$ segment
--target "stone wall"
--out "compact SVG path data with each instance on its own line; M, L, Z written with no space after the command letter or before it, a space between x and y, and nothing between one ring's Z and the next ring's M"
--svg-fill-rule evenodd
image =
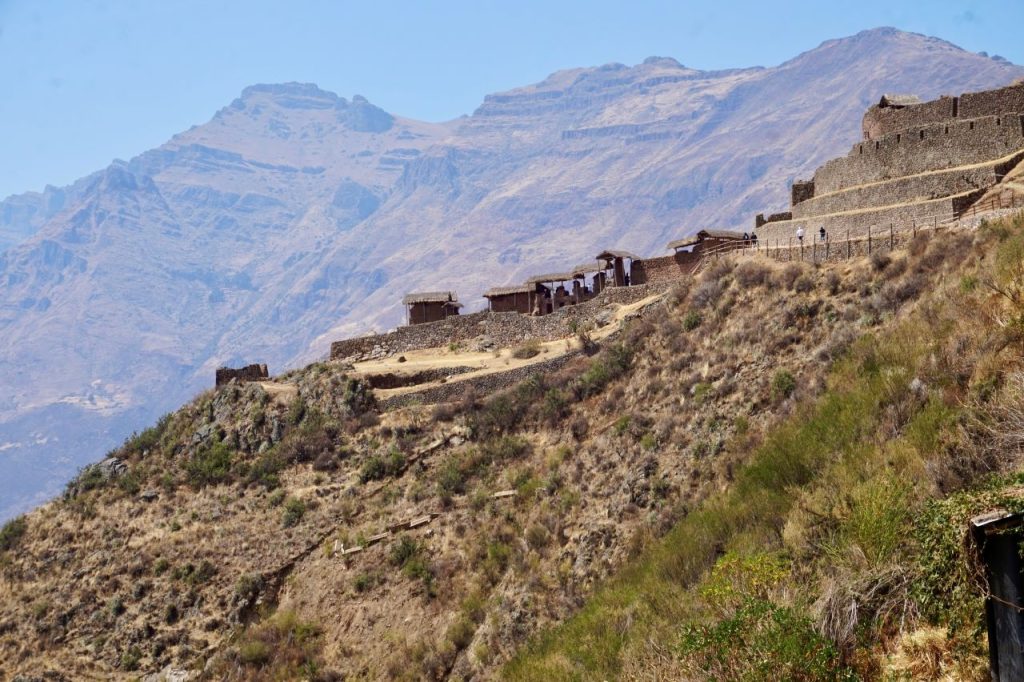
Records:
M266 364L252 364L245 367L236 369L223 367L217 369L215 375L215 385L220 386L228 383L233 380L240 382L259 381L265 380L269 378L268 369Z
M572 360L582 355L578 350L549 360L508 370L462 380L453 381L421 391L392 396L379 402L385 408L393 408L416 404L434 404L461 400L471 388L477 395L487 395L501 389L511 386L537 374L545 374L558 370Z
M939 170L1000 159L1024 147L1024 116L1016 114L1012 116L991 116L968 120L958 120L911 129L887 135L881 139L856 144L848 155L828 161L815 172L814 179L817 195L825 194L856 186L924 172Z
M814 197L794 206L792 212L793 220L860 209L866 207L878 207L933 199L977 189L990 187L998 182L999 176L1024 158L1024 152L1018 152L1005 161L910 176L864 185Z
M791 189L791 205L795 207L797 205L814 197L815 195L815 184L813 180L795 180Z
M959 97L959 116L965 118L1005 115L1011 113L1024 113L1024 82L1003 88L973 93L965 93Z
M438 322L402 327L388 333L343 340L332 343L330 358L334 360L358 361L385 357L404 352L428 348L439 348L485 336L499 347L511 347L529 339L554 340L571 335L574 324L595 323L604 311L605 307L612 304L627 305L669 288L667 281L636 286L607 288L590 301L558 310L551 314L537 317L508 312L503 313L481 312L453 317Z
M866 235L870 229L874 232L888 231L890 224L897 230L911 230L914 224L927 225L951 220L981 196L985 190L976 190L971 192L933 200L839 213L767 224L758 233L759 241L767 246L786 245L791 238L795 242L795 232L801 226L806 232L805 241L816 238L819 227L823 226L834 239Z
M634 261L632 265L632 279L638 284L662 284L676 281L691 274L700 261L700 254L682 251L669 256Z
M862 125L865 140L875 140L894 132L946 121L957 116L957 98L944 96L936 100L900 108L873 106L864 114Z

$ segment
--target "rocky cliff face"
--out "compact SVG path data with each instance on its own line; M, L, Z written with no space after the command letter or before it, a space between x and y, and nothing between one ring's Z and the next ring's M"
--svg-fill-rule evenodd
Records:
M0 456L4 456L0 517L52 494L74 470L142 424L210 384L217 365L268 361L272 371L321 355L337 336L397 324L401 294L419 288L457 289L472 311L483 288L589 258L597 249L617 246L659 256L667 240L703 227L745 226L756 211L787 205L786 181L809 173L858 137L862 111L884 91L913 92L924 97L1006 84L1024 72L1019 66L969 53L936 39L881 28L825 44L778 67L701 72L665 58L557 72L539 84L488 96L474 114L445 124L422 123L391 115L358 96L347 99L305 84L254 85L205 124L173 137L167 144L62 188L10 198L0 205L0 374L8 385L0 398Z

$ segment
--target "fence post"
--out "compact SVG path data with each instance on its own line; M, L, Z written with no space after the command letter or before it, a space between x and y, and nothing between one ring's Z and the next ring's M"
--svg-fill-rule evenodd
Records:
M870 257L872 250L872 238L871 225L868 226L867 245L867 252Z
M892 250L894 246L894 226L892 222L890 224L890 235L889 246L890 250Z
M814 241L812 249L812 262L816 264L817 263L817 259L816 248L817 241Z
M852 255L851 247L852 249L849 227L847 230L847 241L846 239L847 247L847 257L848 261Z
M824 260L827 262L829 258L830 248L830 235L827 235L825 243L825 255Z

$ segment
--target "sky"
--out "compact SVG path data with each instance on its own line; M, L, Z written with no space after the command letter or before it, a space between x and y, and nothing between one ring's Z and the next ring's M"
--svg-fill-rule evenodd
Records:
M827 40L883 25L940 37L971 51L986 51L1024 65L1024 1L862 0L855 2L729 2L640 0L560 2L556 0L377 1L252 0L0 0L0 197L71 182L120 158L128 159L209 118L250 84L292 81L311 82L346 97L359 93L393 114L437 122L472 113L484 95L539 81L558 69L618 62L634 65L649 56L671 56L689 67L705 69L776 65Z

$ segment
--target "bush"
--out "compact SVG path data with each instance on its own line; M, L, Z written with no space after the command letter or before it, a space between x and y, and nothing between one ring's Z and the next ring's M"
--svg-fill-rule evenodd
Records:
M268 490L272 490L280 486L279 472L285 468L285 462L275 448L262 453L248 469L245 477L250 484L258 484L263 486Z
M0 532L0 553L11 550L18 546L25 534L27 529L27 521L24 516L19 516L4 524Z
M297 524L303 517L306 511L306 505L301 499L295 498L289 498L284 505L284 512L282 520L284 527L291 527Z
M719 280L710 280L703 282L694 289L691 298L691 302L694 307L700 309L711 307L718 301L725 289L724 285Z
M189 482L197 489L206 486L226 482L230 479L232 456L232 452L228 445L218 440L211 445L197 451L187 463L186 470Z
M234 661L227 660L219 661L210 670L213 679L243 680L248 679L318 679L311 674L321 666L320 649L322 641L322 631L316 624L300 620L293 611L278 612L270 619L248 629L243 633L237 646ZM244 670L236 669L239 664Z
M796 380L788 370L779 369L773 377L771 386L772 396L775 400L782 400L790 397L796 388Z
M529 339L514 348L511 352L512 357L518 359L528 359L537 356L541 350L541 342L537 339Z
M683 329L688 332L694 330L700 326L702 322L702 317L696 310L689 310L683 318L682 323Z
M841 664L840 653L832 643L815 631L810 620L785 607L781 607L763 599L748 599L732 616L712 625L685 627L679 650L685 666L702 679L758 680L777 679L815 681L856 680L854 672Z
M363 484L373 480L380 480L389 476L397 476L405 468L405 455L396 448L392 448L387 455L374 454L367 459L360 471L360 479Z
M888 253L875 250L870 257L870 262L873 269L877 272L882 272L890 264L891 259Z
M130 671L134 671L138 669L141 658L141 652L138 646L132 645L122 654L120 666L123 670Z
M734 276L738 284L744 288L750 288L767 284L771 272L769 267L763 263L755 260L746 260L739 264L734 271Z
M776 274L776 284L780 287L792 290L797 279L804 273L805 269L803 265L796 263L791 263Z

